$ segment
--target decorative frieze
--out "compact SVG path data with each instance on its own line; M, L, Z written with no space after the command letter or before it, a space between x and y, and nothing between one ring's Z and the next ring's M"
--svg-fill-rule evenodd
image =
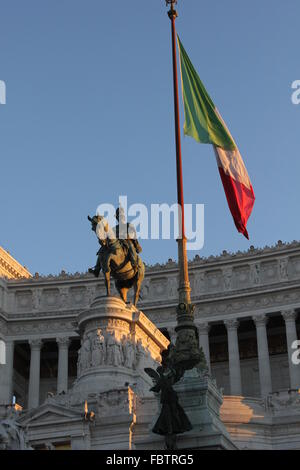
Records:
M198 296L199 295L204 293L205 291L205 273L204 271L200 271L200 272L194 274L194 280L193 284L192 295Z
M59 292L60 294L60 300L59 305L61 309L67 309L69 306L69 288L67 287L62 287Z
M50 308L58 307L59 305L59 289L57 288L53 289L46 289L43 291L42 302L42 306L47 309Z
M232 267L227 267L223 269L224 291L228 291L232 289L232 283L233 271Z
M168 279L168 286L167 297L171 299L178 296L178 278L173 276Z
M259 262L255 262L250 264L250 281L252 285L252 286L256 286L260 284L261 278L261 269L260 264Z
M42 293L42 289L38 288L37 288L32 291L32 303L33 309L34 311L38 311L40 309L41 305Z
M277 248L260 250L252 249L245 254L237 253L233 255L226 253L218 257L200 258L196 261L190 263L190 276L193 301L200 301L208 296L212 301L217 296L228 296L237 295L244 290L254 291L256 295L260 293L265 293L270 288L277 289L280 283L294 282L300 279L300 256L295 254L300 250L300 245L289 245L279 244ZM18 281L14 280L8 281L9 291L16 299L8 302L8 311L13 313L26 312L34 313L63 310L73 311L90 305L96 296L106 296L106 291L103 280L96 280L85 274L80 274L71 275L63 273L58 276L38 277ZM141 290L141 305L154 306L158 304L175 303L177 298L178 274L176 263L172 262L160 266L160 273L157 266L149 268ZM264 295L264 305L268 306L268 296ZM284 247L293 251L293 255L285 252Z
M82 372L94 367L108 366L119 367L125 367L131 369L136 369L137 355L138 346L137 348L130 336L123 335L120 340L117 339L114 331L104 331L99 328L97 331L91 332L85 335L83 339L82 345L78 352L78 376L82 375Z

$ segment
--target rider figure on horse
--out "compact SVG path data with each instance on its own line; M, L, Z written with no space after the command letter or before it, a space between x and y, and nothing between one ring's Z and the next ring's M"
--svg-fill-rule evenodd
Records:
M139 264L138 255L142 250L137 238L135 229L133 225L129 223L125 224L125 218L124 209L121 207L116 210L115 217L119 223L112 229L115 235L115 238L119 240L124 249L128 254L129 260L135 272L139 269ZM97 254L98 256L97 262L95 267L89 269L89 272L93 274L97 277L99 276L101 269L101 253L105 250L102 245ZM97 215L92 218L89 218L92 224L92 230L97 233L97 225L104 217Z
M91 223L91 228L96 234L101 247L97 254L98 256L96 266L88 270L97 278L102 270L104 276L107 296L111 296L111 275L115 282L115 286L120 295L121 299L126 303L128 290L134 288L134 305L136 306L139 299L141 287L145 273L145 266L139 255L142 250L136 238L136 231L132 225L125 223L124 211L120 208L116 213L116 217L119 223L113 228L110 227L108 222L102 215L96 215L93 217L88 216L88 219Z
M137 238L135 227L131 224L126 222L124 211L125 210L121 207L116 210L115 216L118 222L114 229L116 236L116 238L120 240L121 244L127 249L129 258L132 266L135 271L138 267L138 255L142 250Z

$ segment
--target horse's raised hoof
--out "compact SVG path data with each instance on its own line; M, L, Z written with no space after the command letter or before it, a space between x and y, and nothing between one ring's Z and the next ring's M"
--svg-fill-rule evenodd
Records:
M95 269L91 268L89 268L88 271L89 273L95 275L93 276L98 277L99 275L99 271Z

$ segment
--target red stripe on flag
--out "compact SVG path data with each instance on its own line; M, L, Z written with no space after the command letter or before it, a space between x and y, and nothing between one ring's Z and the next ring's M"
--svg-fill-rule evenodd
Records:
M247 222L251 214L253 207L255 199L253 188L249 189L243 184L235 180L224 172L223 168L219 167L218 166L220 175L223 185L229 207L231 213L233 217L237 230L241 233L248 239L249 239L248 233L246 228Z

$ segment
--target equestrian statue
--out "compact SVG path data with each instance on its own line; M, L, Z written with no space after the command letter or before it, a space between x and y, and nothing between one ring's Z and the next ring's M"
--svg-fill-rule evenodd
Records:
M132 224L125 222L124 210L120 207L116 212L116 217L118 224L113 228L110 227L107 220L102 215L96 215L92 217L88 216L88 219L91 223L91 228L96 234L101 247L97 254L97 262L94 268L90 268L88 271L98 278L102 269L104 276L107 296L111 296L111 287L110 280L111 274L115 281L115 285L123 301L126 303L128 290L133 287L134 289L134 305L136 306L139 299L141 287L145 272L145 266L139 255L142 249L136 237L136 231Z

